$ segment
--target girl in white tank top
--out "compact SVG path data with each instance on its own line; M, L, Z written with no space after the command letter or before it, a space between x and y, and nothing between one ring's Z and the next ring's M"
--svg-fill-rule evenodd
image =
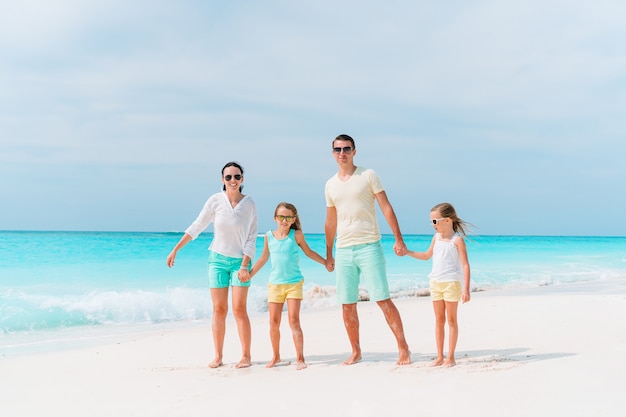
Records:
M441 366L450 367L456 364L454 354L458 337L457 310L459 301L466 302L470 301L470 269L465 242L463 238L466 234L466 229L472 226L458 217L454 208L448 203L442 203L433 207L430 213L430 221L436 232L427 251L421 252L407 251L408 255L417 259L426 260L432 259L432 269L429 275L430 281L430 293L436 318L436 335L437 357L430 366ZM449 343L448 356L444 357L443 347L446 321L449 327Z

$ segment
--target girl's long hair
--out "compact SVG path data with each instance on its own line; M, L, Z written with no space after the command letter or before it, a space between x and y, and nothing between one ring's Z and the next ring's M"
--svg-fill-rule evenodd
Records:
M436 211L440 213L443 218L450 218L453 223L453 229L455 233L458 233L465 237L467 237L469 231L475 227L475 226L459 218L453 206L449 203L441 203L434 206L431 210L431 212Z
M299 217L297 211L296 207L292 204L287 202L280 202L276 207L274 214L274 217L276 217L278 209L281 207L283 207L291 211L295 217L295 221L291 224L290 229L297 230L301 230L301 226Z

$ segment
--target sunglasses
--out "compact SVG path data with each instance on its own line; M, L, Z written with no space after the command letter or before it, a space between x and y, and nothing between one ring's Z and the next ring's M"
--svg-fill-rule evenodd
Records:
M225 175L224 178L225 181L230 181L234 176L234 179L238 181L242 179L242 175L238 174L232 175L228 174L230 175Z
M343 151L344 152L342 153L349 154L353 151L353 148L349 146L344 146L346 147L333 147L333 152L339 154Z
M275 216L278 221L285 221L289 222L295 219L296 216L291 216L277 215Z
M431 221L433 225L436 225L446 219L448 218L438 218L436 219L432 219Z

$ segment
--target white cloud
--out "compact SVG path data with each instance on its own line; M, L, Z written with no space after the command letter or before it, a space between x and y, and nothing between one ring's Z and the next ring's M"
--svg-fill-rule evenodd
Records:
M528 212L529 201L539 198L563 199L562 189L575 187L581 193L617 190L623 181L624 96L626 5L616 1L582 2L391 2L382 11L378 2L317 2L303 5L291 2L119 2L39 1L12 2L0 17L0 94L0 175L21 181L0 198L14 200L7 228L21 218L19 202L31 189L42 193L41 178L54 179L85 194L89 182L103 192L92 196L111 202L121 197L106 192L108 179L118 170L130 189L143 189L142 199L153 201L161 198L152 185L162 183L180 198L187 198L212 179L209 171L234 158L249 169L248 189L272 209L282 189L299 197L314 217L324 180L336 170L328 149L336 133L352 133L359 146L358 162L378 169L403 215L415 209L416 198L427 209L439 199L456 199L474 207L486 206L504 192L513 212L516 204ZM491 230L515 228L506 211ZM617 197L617 205L626 209L626 203Z

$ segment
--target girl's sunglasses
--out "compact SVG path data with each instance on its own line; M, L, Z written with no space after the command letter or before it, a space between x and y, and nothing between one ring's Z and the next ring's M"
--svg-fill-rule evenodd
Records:
M285 221L289 222L295 219L296 216L292 216L276 215L276 219L279 221Z
M439 218L435 219L432 219L431 221L433 225L435 225L448 218Z
M242 175L238 174L234 174L236 175L225 175L224 178L225 181L229 181L234 177L235 180L240 181L242 179Z

